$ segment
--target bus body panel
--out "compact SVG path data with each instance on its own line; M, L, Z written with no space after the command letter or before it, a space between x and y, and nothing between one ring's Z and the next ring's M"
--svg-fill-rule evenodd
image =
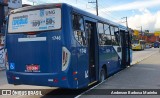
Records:
M121 69L120 62L120 58L117 53L113 47L114 46L100 46L99 49L99 65L102 67L100 67L101 69L104 64L105 66L106 64L107 68L108 75L112 75L113 74L119 70Z
M60 32L56 32L52 33L53 32L46 32L48 33L43 33L35 35L38 36L35 38L46 38L46 41L32 41L22 42L17 40L24 38L22 39L27 39L27 35L21 34L7 35L7 45L8 43L7 48L8 54L9 66L14 65L15 67L14 69L10 69L11 71L22 72L26 72L26 66L29 65L35 64L39 65L40 69L40 73L48 73L57 72L61 71L60 67L56 67L57 65L61 65L62 45L61 41L53 41L52 37L55 36L60 36L61 38ZM12 43L12 44L8 44L10 43ZM47 66L49 67L44 67ZM52 51L54 52L51 52Z

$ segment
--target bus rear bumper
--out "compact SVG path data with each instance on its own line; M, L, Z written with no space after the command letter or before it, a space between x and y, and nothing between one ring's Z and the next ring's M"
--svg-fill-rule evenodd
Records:
M67 88L74 88L72 89L77 88L72 85L70 85L68 80L69 80L65 74L61 74L49 73L26 73L16 72L6 71L7 79L9 84L19 85L23 84L28 85L46 86L54 87Z

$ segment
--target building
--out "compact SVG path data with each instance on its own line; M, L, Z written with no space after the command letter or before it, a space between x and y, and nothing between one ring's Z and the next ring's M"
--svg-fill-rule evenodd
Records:
M4 40L5 36L4 38L5 32L6 22L6 18L10 10L11 10L22 7L22 0L0 0L0 56L1 54L0 61L0 70L5 68L5 55L4 42L5 38Z

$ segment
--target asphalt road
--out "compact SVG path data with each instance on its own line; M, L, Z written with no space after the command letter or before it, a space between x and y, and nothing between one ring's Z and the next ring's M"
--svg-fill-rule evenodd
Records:
M147 49L143 51L134 51L133 54L133 65L134 63L135 65L120 72L106 80L104 83L98 86L98 89L119 89L136 88L158 88L160 84L160 80L158 78L157 80L159 74L158 70L160 70L160 60L157 59L160 58L160 56L157 49L151 48L153 49ZM77 96L82 93L86 91L86 90L75 91L73 90L65 90L54 88L47 87L22 85L18 86L11 85L7 84L5 73L5 71L1 71L0 74L0 89L11 89L9 88L16 89L49 89L45 92L47 93L43 96L0 96L0 98L2 97L3 98L64 98L63 94L75 94L71 96L64 96L67 98L72 98ZM103 97L106 98L106 96L107 95L93 95L93 97L91 93L91 95L87 95L79 96L83 98L88 97L86 98L95 97L99 98ZM49 95L53 95L56 94L63 95L61 96L51 96ZM108 97L113 98L111 97L115 98L115 96L107 96ZM121 98L121 96L116 96L118 97L116 98ZM129 98L126 96L122 96L124 98L124 97ZM135 64L138 63L139 61L141 63L137 64ZM147 97L142 97L142 96L140 97L145 98ZM160 97L156 97L154 98L158 98ZM158 83L159 81L159 84L155 84ZM146 96L149 98L151 97ZM154 55L153 54L157 53ZM151 56L152 54L153 56ZM146 60L144 60L145 58ZM145 61L141 61L143 60ZM152 63L153 61L153 65ZM152 57L149 57L150 56Z

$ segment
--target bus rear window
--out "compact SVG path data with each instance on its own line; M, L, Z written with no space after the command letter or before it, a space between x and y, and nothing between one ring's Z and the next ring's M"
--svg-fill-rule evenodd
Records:
M19 13L11 14L9 18L8 32L11 33L31 32L42 31L52 30L56 30L61 28L61 9L59 8L54 8L50 9L43 9L31 11L28 11Z

